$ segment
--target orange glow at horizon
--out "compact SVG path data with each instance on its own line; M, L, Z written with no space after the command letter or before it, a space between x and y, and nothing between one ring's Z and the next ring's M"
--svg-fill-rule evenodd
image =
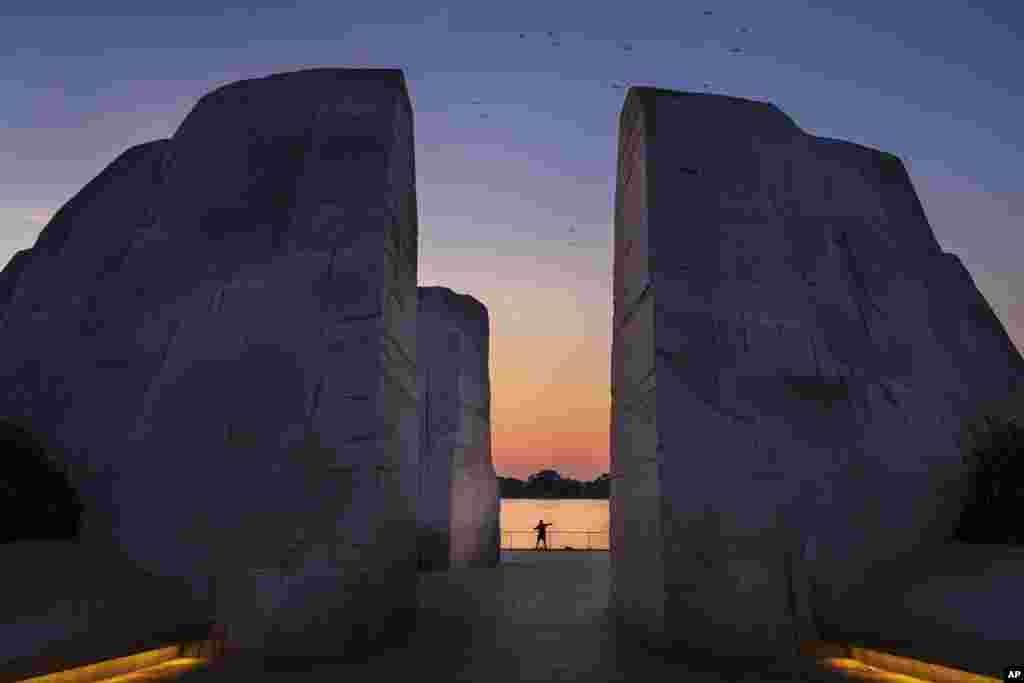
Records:
M561 337L512 335L492 340L492 358L499 359L514 352L517 358L530 360L503 364L496 362L491 364L492 400L492 456L499 475L523 478L541 469L555 469L565 476L589 481L609 469L609 429L610 411L609 350L601 346L607 339L574 340Z
M445 286L459 293L471 295L487 308L489 320L489 365L491 397L492 459L499 475L521 478L545 468L581 480L592 480L609 469L611 299L610 294L610 252L580 265L554 255L540 259L536 253L520 254L504 250L497 259L493 245L486 248L466 248L420 257L418 286ZM473 269L486 262L489 267L480 273Z

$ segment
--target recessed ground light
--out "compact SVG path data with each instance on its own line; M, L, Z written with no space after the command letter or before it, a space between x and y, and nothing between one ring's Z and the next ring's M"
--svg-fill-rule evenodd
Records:
M212 653L216 649L212 641L203 641L184 645L175 645L156 649L59 671L38 675L23 679L17 683L118 683L122 681L138 681L141 677L146 681L173 680L188 672L204 668L211 661L210 657L198 656L186 656L190 653L206 652Z
M839 671L850 678L867 681L877 681L881 683L999 683L999 679L972 673L940 665L859 647L848 646L832 643L815 642L801 644L801 651L804 655L811 656L823 667Z

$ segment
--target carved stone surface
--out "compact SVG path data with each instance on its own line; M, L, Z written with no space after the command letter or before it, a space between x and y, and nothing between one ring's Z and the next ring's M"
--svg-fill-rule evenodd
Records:
M497 479L491 456L489 359L489 320L486 307L471 296L458 294L445 287L419 287L418 339L420 354L420 464L421 480L418 515L420 527L419 559L421 570L494 566L498 563L500 540L498 534L499 506Z
M185 577L236 634L255 608L264 616L238 644L277 654L333 654L363 647L415 606L415 506L418 448L416 396L416 292L417 236L412 111L400 70L313 69L232 83L203 96L170 140L131 149L66 205L43 231L6 307L0 378L0 414L21 418L64 454L84 500L85 538L111 544L155 574ZM258 594L245 593L255 576L262 582Z
M125 448L125 436L133 428L142 392L161 364L159 351L136 343L136 330L150 307L136 291L145 281L129 281L121 274L132 251L134 235L151 227L169 141L163 140L136 146L123 153L61 208L42 231L33 248L17 253L3 272L11 286L7 302L0 302L0 412L29 427L59 461L71 468L84 503L84 534L109 538L117 513L109 490L111 471L132 451Z
M622 622L664 642L689 641L691 646L738 655L772 654L789 649L797 638L813 637L814 612L827 612L874 561L945 540L954 528L962 476L956 433L973 406L1007 397L1024 375L1024 362L959 259L938 246L903 164L895 156L858 145L807 135L774 105L729 97L633 88L621 116L615 224L611 534L613 605Z

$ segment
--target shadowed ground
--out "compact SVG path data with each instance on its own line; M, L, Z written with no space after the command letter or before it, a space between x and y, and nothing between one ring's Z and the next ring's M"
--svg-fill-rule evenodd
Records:
M202 679L222 681L289 680L298 678L344 680L389 680L484 681L491 683L530 681L751 681L845 681L844 677L827 671L795 672L787 661L706 660L679 651L672 659L635 647L617 646L607 616L610 559L607 552L502 551L498 569L461 569L421 574L419 625L405 647L396 647L363 663L310 662L278 663L265 672L262 664L237 661L219 671L198 671L179 680L197 683Z

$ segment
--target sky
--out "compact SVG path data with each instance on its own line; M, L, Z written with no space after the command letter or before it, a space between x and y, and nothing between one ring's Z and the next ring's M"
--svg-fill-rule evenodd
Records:
M235 2L179 0L173 3L4 1L0 9L0 264L33 243L51 215L121 152L138 143L170 136L202 94L230 81L311 67L403 68L413 106L420 239L419 282L470 294L488 306L491 321L492 449L498 474L523 478L544 467L584 480L609 470L612 237L618 118L625 94L615 83L717 93L774 102L806 132L880 148L903 158L941 247L960 256L1018 347L1024 348L1023 230L1024 95L1015 68L1024 62L1024 3L762 0L486 3L462 1L441 6L423 2Z

